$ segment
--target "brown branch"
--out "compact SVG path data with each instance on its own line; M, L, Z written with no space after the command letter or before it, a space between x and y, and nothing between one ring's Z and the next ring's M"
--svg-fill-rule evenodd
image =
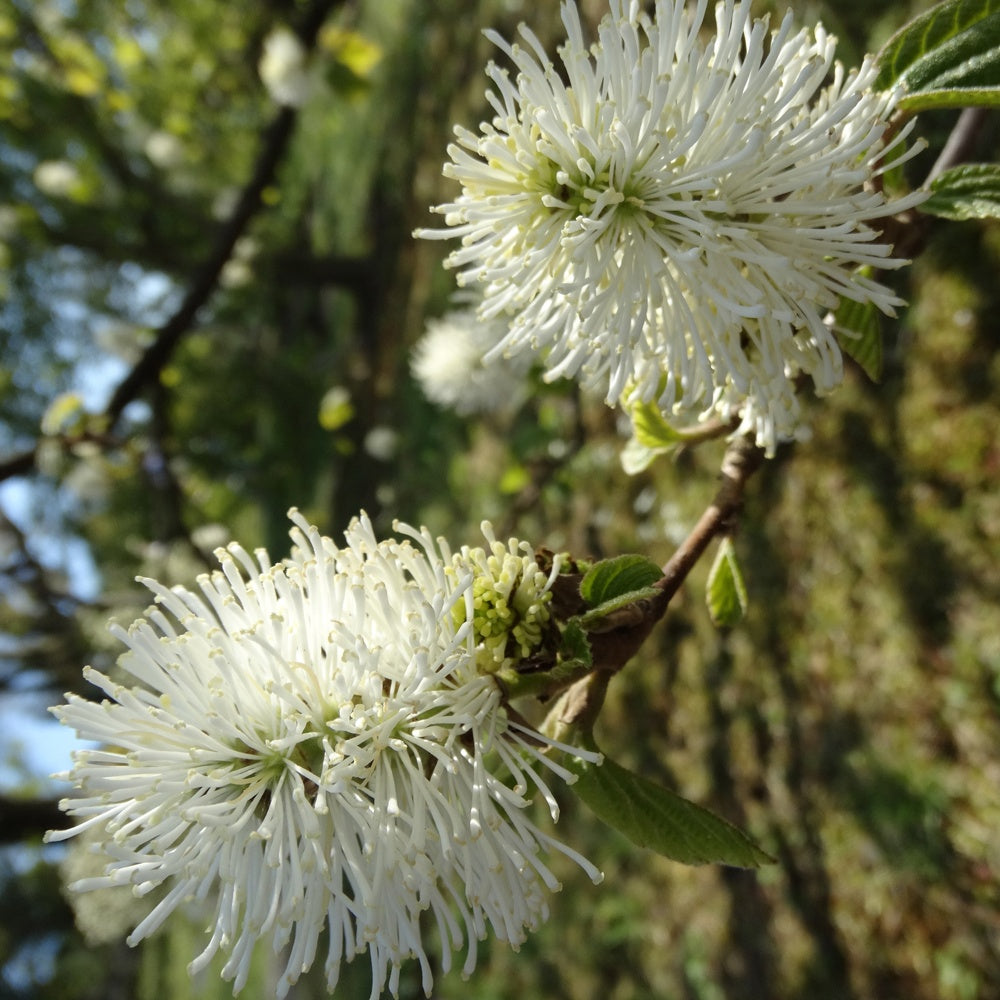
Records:
M9 457L0 464L0 481L17 476L26 475L35 470L37 455L37 445Z
M56 799L29 799L7 796L1 796L0 804L0 844L13 844L27 839L40 838L48 829L63 829L67 824L66 816L59 810Z
M229 218L221 225L212 248L207 257L191 278L187 293L177 311L157 330L153 341L136 364L116 388L104 412L109 428L113 426L126 406L137 398L146 386L158 378L182 337L194 326L198 313L214 292L223 268L230 258L236 243L262 206L261 193L273 181L278 166L289 145L297 117L296 109L284 106L264 133L254 170ZM345 0L315 0L296 31L304 47L309 50L314 47L319 31L330 12ZM12 456L0 464L0 480L31 473L36 469L37 450L37 445ZM352 272L349 277L356 278L358 273Z
M662 592L657 597L642 599L623 609L622 624L609 630L589 633L594 670L562 693L550 717L562 739L572 727L591 728L601 707L610 677L622 669L637 651L665 612L670 601L713 539L731 528L733 519L742 505L746 483L763 461L764 451L745 435L731 442L724 456L721 469L721 483L715 497L688 536L664 567L662 578L653 585Z
M937 160L931 169L924 183L926 188L945 171L965 161L971 153L987 118L987 109L982 107L971 107L963 109L959 116Z
M713 539L727 529L742 504L746 483L763 461L764 453L749 437L743 436L731 442L725 454L720 473L722 481L716 495L691 532L664 567L663 576L654 586L663 591L667 602L672 598Z
M235 244L262 206L261 194L273 181L278 166L289 145L297 117L297 109L284 106L264 133L255 168L230 216L221 226L212 249L191 280L187 294L176 312L158 329L154 340L133 368L117 387L104 412L112 426L127 405L138 397L144 388L159 376L183 335L193 327L198 313L215 290L220 273L232 254ZM320 29L331 9L342 0L316 0L308 11L297 33L305 48L312 49Z

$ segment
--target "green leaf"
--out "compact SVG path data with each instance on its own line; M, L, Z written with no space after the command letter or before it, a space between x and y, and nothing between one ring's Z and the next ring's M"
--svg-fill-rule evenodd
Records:
M947 0L906 25L891 38L878 56L879 72L875 82L875 88L885 89L900 83L907 93L898 105L905 110L916 111L937 107L1000 106L1000 0Z
M737 624L745 615L748 604L747 594L744 581L736 559L734 547L731 539L727 537L722 540L708 576L706 591L706 599L712 621L719 627L730 627Z
M775 861L742 830L706 809L607 759L600 766L574 757L567 765L579 778L571 787L597 816L638 846L649 848L675 861L692 865L715 863L747 868L754 868Z
M899 100L897 105L900 109L912 113L934 110L944 110L971 107L1000 108L1000 88L968 88L960 90L950 90L932 91L910 95Z
M641 600L652 600L663 595L663 591L656 587L650 586L626 592L602 602L592 609L575 619L581 627L591 633L626 624L626 621L622 621L622 616L618 616L616 621L601 628L602 623L617 612ZM635 618L634 623L644 616L641 612Z
M656 457L664 453L667 449L659 448L649 448L641 444L633 435L626 443L622 451L620 458L623 471L628 475L636 475L645 470L653 461Z
M1000 165L988 163L962 165L945 171L931 183L932 196L920 206L921 211L953 220L1000 218Z
M639 403L630 408L630 413L635 439L646 448L655 449L671 448L683 441L683 436L667 422L657 406L652 403Z
M834 332L841 349L858 363L873 382L878 382L881 376L883 353L883 339L880 314L872 302L859 303L855 300L844 298L835 313Z
M328 431L335 431L346 425L354 418L355 410L348 390L340 385L327 390L320 402L318 418L321 427Z
M648 587L663 577L662 570L656 563L644 556L632 554L620 556L598 562L586 573L580 584L581 595L588 605L595 607L609 601Z
M86 414L81 396L74 392L66 392L58 395L52 400L42 417L41 424L42 433L46 435L72 434L81 431L84 425Z
M565 661L577 661L588 666L592 666L592 657L589 639L578 620L569 620L562 632L559 650L560 657Z

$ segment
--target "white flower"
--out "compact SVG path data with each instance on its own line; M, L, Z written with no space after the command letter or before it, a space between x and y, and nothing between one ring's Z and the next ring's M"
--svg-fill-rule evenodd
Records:
M479 413L493 413L514 408L523 397L525 377L531 365L531 358L523 354L510 358L495 356L485 362L484 357L506 335L507 325L503 320L480 318L472 308L449 311L443 317L429 320L424 334L414 347L411 362L412 372L428 399L463 416Z
M172 133L164 130L154 130L147 138L143 147L145 155L156 166L167 171L176 168L183 164L186 158L185 148L179 137Z
M551 587L559 566L557 559L549 576L540 570L528 543L511 538L506 546L496 539L488 522L481 526L490 549L464 547L453 558L453 572L463 572L473 568L473 625L480 669L494 672L528 657L542 645L544 634L550 620Z
M419 231L418 236L462 239L447 264L459 270L459 284L480 286L484 319L507 315L511 326L492 353L541 353L550 377L575 376L604 390L607 402L655 400L667 415L738 412L766 447L794 433L798 410L792 381L805 372L822 393L835 387L842 375L841 352L823 317L843 295L891 314L900 301L890 290L858 272L861 267L896 268L903 264L879 238L879 220L920 202L921 194L889 202L876 181L903 140L885 138L896 95L871 91L876 69L870 60L850 74L834 61L835 40L821 28L794 33L789 16L770 34L766 20L753 20L748 0L725 0L715 7L716 36L706 42L700 37L708 1L657 0L652 19L634 1L612 0L595 45L587 48L575 4L564 1L562 15L568 37L554 66L531 31L522 26L523 47L488 33L516 67L516 79L494 63L488 67L494 116L477 134L458 127L444 172L462 185L456 201L437 207L448 228Z
M54 197L65 198L70 196L75 191L81 180L77 167L71 162L64 160L52 160L39 163L33 173L33 180L37 188L43 193Z
M363 441L363 450L378 461L387 462L392 460L399 448L399 433L392 427L385 425L376 425L367 432Z
M306 67L306 51L293 31L283 27L272 30L264 41L263 51L258 68L261 79L272 99L280 104L295 107L301 106L308 98L311 86Z
M475 966L476 942L490 930L516 947L547 914L547 894L559 886L540 855L543 847L565 852L597 880L593 866L535 826L525 813L532 785L557 812L539 765L567 778L567 772L541 754L539 736L509 716L493 675L479 673L473 635L472 572L455 572L452 556L425 533L398 525L407 540L377 540L366 518L351 523L340 550L293 510L295 552L276 566L260 551L254 560L236 544L218 553L223 569L199 579L199 594L146 581L160 604L120 636L131 649L119 663L135 685L118 684L89 667L86 674L109 698L98 704L72 695L54 714L102 749L77 751L70 778L82 792L61 806L81 824L48 837L57 841L89 829L99 832L108 861L105 875L76 883L78 890L131 883L140 896L162 885L164 894L128 939L132 944L148 936L183 902L206 900L212 909L209 942L190 967L198 971L220 950L229 954L223 973L242 989L259 939L288 950L278 997L314 962L324 924L329 934L326 975L332 990L342 962L369 952L374 1000L385 986L396 992L402 962L416 957L429 994L432 972L419 932L422 914L439 930L446 972L454 949L467 942L466 973ZM515 777L513 788L499 780L489 761Z

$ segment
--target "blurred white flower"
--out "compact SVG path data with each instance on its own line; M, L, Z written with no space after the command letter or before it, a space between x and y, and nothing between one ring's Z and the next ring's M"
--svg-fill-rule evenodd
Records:
M227 289L238 289L250 285L254 279L254 271L252 263L245 259L233 257L226 261L220 273L219 280L220 286Z
M127 885L116 885L85 893L67 892L66 896L72 908L76 924L90 945L117 943L148 912L152 905L149 900L138 899ZM81 879L103 875L106 862L101 856L99 842L102 832L91 830L76 839L60 865L60 873L65 883L73 883Z
M557 816L556 802L540 770L570 776L541 752L546 740L509 715L495 677L477 669L473 588L476 568L426 534L398 524L403 540L377 540L366 518L352 522L339 549L293 510L293 555L276 566L260 550L253 558L236 544L219 553L222 571L199 579L200 594L147 581L159 604L119 637L130 647L119 665L136 683L126 687L88 667L85 675L109 697L99 704L73 695L54 714L102 749L77 751L69 778L82 792L60 805L81 824L47 837L58 841L92 829L107 857L106 873L74 884L79 891L129 883L140 896L162 886L163 895L129 937L130 944L149 936L183 901L204 900L214 908L210 940L190 968L197 972L220 950L229 955L222 974L244 987L257 941L290 951L276 992L280 998L315 959L324 926L328 932L327 981L332 991L342 962L368 951L373 973L372 1000L387 986L395 994L403 961L416 958L429 996L432 968L420 936L424 919L439 932L446 972L454 949L468 947L464 972L474 969L477 943L489 930L516 947L547 914L547 894L559 885L540 854L547 847L569 855L597 881L600 875L589 863L537 827L525 814L532 785ZM492 768L516 778L511 787Z
M165 170L180 166L186 159L184 147L180 139L172 133L162 130L156 130L147 137L143 147L146 157L156 166Z
M63 485L73 493L86 510L91 511L102 507L110 494L112 483L108 462L100 451L96 450L92 453L79 455L63 479Z
M50 196L64 198L70 196L79 183L81 178L78 170L74 164L65 160L53 160L40 162L34 170L33 179L35 185L41 192Z
M380 425L371 428L364 437L363 447L365 452L375 459L385 462L390 461L396 453L399 443L399 434L394 428L384 425Z
M443 317L429 320L424 334L414 347L411 358L411 371L428 399L463 416L479 413L494 413L514 409L524 397L526 375L532 363L531 357L521 353L509 358L494 354L486 362L485 357L507 334L507 323L497 319L483 320L472 308L447 312Z
M195 526L190 533L190 542L202 552L209 553L226 544L230 537L230 533L224 525L212 522Z
M310 82L306 67L306 51L293 31L286 28L276 28L265 38L263 51L258 68L261 79L273 100L280 104L296 107L300 106L307 100L310 90Z
M652 19L635 0L613 0L593 48L586 44L575 4L562 4L567 38L555 67L532 32L522 26L523 47L489 34L516 67L516 78L494 63L486 70L496 89L488 95L495 113L477 134L458 127L444 172L462 185L458 198L435 209L445 215L446 229L419 231L418 236L462 239L448 259L462 283L482 289L482 318L507 317L511 325L491 354L541 354L549 377L574 376L604 391L607 402L655 400L667 415L737 414L765 448L794 434L799 412L793 380L805 373L823 393L842 379L842 354L823 317L844 296L891 313L901 302L889 289L860 273L861 267L896 268L904 264L880 238L879 221L920 202L922 194L890 201L874 180L898 154L906 131L884 142L896 95L871 91L876 68L870 59L850 74L834 61L834 41L822 28L794 33L788 16L772 34L766 20L752 19L750 0L725 0L715 6L715 36L702 40L708 0L685 7L681 0L657 0Z

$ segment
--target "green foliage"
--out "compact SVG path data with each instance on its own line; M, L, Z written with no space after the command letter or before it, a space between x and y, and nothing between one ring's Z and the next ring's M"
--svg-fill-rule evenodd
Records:
M668 423L654 403L636 404L630 411L635 436L641 445L650 449L668 449L682 442L684 436Z
M596 563L584 576L580 585L581 596L591 608L622 597L628 597L634 592L644 590L662 577L662 571L659 566L647 557L640 555L622 555Z
M881 378L883 359L883 337L880 314L872 303L861 303L846 298L841 301L835 314L834 329L838 344L847 355L857 362L873 382L878 382Z
M753 868L775 861L743 832L720 817L606 758L598 765L576 758L569 765L578 778L572 789L595 814L638 846L651 849L675 861L693 865L713 863Z
M742 574L736 558L734 545L731 538L725 537L721 541L709 572L706 587L706 601L711 618L715 625L721 628L730 627L739 623L745 615L748 607L748 598Z
M848 305L837 313L839 343L881 387L849 374L839 392L807 409L814 440L782 453L755 477L739 524L740 562L753 568L754 610L737 630L715 630L692 593L724 583L722 607L740 606L734 562L698 569L643 648L611 686L599 737L614 759L578 781L635 840L691 861L765 860L737 830L665 789L681 787L758 833L779 862L756 871L677 865L613 836L567 793L558 835L607 871L599 889L557 857L550 862L565 890L552 901L552 918L515 955L501 941L481 944L473 989L484 997L726 997L730 1000L906 996L912 1000L988 1000L999 981L996 740L1000 677L995 608L1000 588L1000 502L997 491L1000 378L995 339L1000 243L994 230L936 225L904 297L913 301L902 326ZM623 484L618 466L622 440L607 410L558 385L510 418L471 423L431 407L407 375L407 351L428 312L440 312L451 289L437 265L441 247L408 240L429 205L455 193L438 174L452 123L481 121L486 23L509 35L522 17L546 40L558 22L558 3L384 1L344 5L317 49L317 77L328 89L306 108L241 252L156 383L108 440L47 451L46 476L32 492L27 545L6 531L0 623L7 638L2 675L63 690L78 684L81 663L114 669L106 619L132 620L149 599L132 581L138 572L185 584L212 565L210 530L286 552L286 508L295 502L334 536L362 504L383 525L389 513L443 532L455 544L477 537L479 521L576 556L641 551L649 555L598 570L587 585L598 619L644 596L713 493L723 443L687 448L654 406L633 412L642 473ZM57 430L94 432L52 401L73 392L87 405L123 373L190 284L277 113L255 72L261 39L304 5L99 0L84 4L15 4L0 11L0 180L2 285L0 435L8 452L33 443L48 410ZM48 858L36 868L3 871L3 958L59 938L52 983L30 985L37 997L229 995L214 971L192 985L183 967L203 937L178 923L138 950L88 948L73 931ZM880 84L905 86L904 109L994 101L997 4L960 2L937 6L883 50ZM941 175L925 210L947 217L995 217L995 168L985 162ZM862 53L907 7L850 1L820 4L824 22ZM100 566L99 595L81 604L57 551L74 534ZM43 192L33 174L44 161L66 161L77 175L63 195ZM321 403L334 385L349 391L353 414L325 431ZM590 648L579 620L563 629L561 657L587 664ZM381 425L399 434L395 455L378 460L365 449L368 432ZM101 344L113 323L132 329L132 350L114 358ZM361 961L345 969L342 994L367 996L369 971ZM435 994L458 1000L471 986L455 974L436 978ZM246 1000L265 996L274 970L262 956ZM404 1000L420 996L419 971L406 967L399 991ZM81 470L105 481L104 495L84 501ZM296 995L325 997L316 968ZM992 159L996 136L987 129L975 155ZM93 357L114 370L94 382Z
M977 163L958 166L945 171L931 183L932 196L920 206L923 212L958 221L974 219L1000 218L1000 165L989 163Z
M589 667L592 663L592 656L589 642L585 631L578 620L570 620L562 630L559 653L563 661L575 661Z
M1000 4L993 0L946 0L931 10L907 24L888 42L879 55L880 70L875 85L883 90L899 83L907 93L900 102L900 108L913 112L935 108L974 106L1000 107Z

